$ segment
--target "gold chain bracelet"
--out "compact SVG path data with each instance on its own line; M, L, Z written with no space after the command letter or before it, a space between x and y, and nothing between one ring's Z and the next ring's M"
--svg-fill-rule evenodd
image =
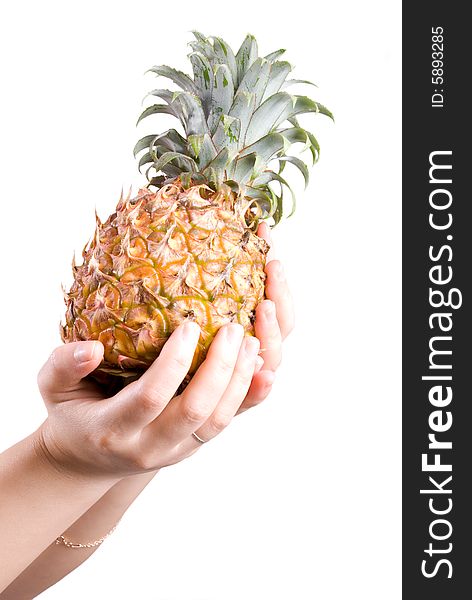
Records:
M64 535L60 535L55 541L55 544L62 545L68 548L74 549L85 548L94 548L100 546L115 530L118 524L118 522L106 535L92 542L84 543L75 543L68 539Z

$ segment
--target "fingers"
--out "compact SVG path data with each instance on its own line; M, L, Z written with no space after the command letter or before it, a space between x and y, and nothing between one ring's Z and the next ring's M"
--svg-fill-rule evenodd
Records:
M263 220L259 225L257 231L257 235L263 239L267 242L269 246L269 250L266 257L266 262L272 261L275 257L274 247L269 225Z
M238 324L229 324L224 326L219 330L210 347L206 358L182 394L174 399L167 407L161 416L148 429L148 438L150 442L157 437L163 437L170 443L176 444L190 437L212 414L229 385L232 379L242 345L244 329ZM253 362L252 372L255 370Z
M103 357L104 348L100 341L82 341L69 343L55 349L38 374L38 386L43 397L52 401L67 400L67 394L76 389L81 380L97 368Z
M189 371L200 334L200 328L195 322L188 321L176 328L164 346L159 356L143 375L136 381L128 385L110 400L109 416L117 422L122 422L127 429L140 430L153 421L165 408Z
M261 356L257 356L256 358L255 365L254 374L258 373L261 370L263 366L264 362Z
M266 297L274 302L276 309L277 318L283 340L293 330L294 324L294 314L292 298L287 284L282 265L279 260L273 260L266 264L265 270L267 277L265 288Z
M227 427L237 412L247 393L250 387L256 364L256 360L259 359L258 353L260 345L258 338L246 336L241 346L237 361L230 382L217 406L211 415L207 420L195 433L203 440L208 441L217 435Z
M260 341L261 347L260 351L264 361L264 369L275 371L281 362L281 354L282 338L281 333L277 319L276 308L274 302L268 299L261 302L256 309L255 332L257 337Z
M261 370L254 375L251 385L247 394L237 413L238 414L261 403L269 394L271 392L275 377L275 373L273 371Z
M270 246L269 252L266 258L266 266L265 270L267 277L265 288L266 297L274 302L276 306L277 317L283 340L291 332L294 326L294 314L292 298L287 283L281 262L275 259L275 254L274 245L271 236L270 229L266 222L261 222L258 227L257 234L268 242Z

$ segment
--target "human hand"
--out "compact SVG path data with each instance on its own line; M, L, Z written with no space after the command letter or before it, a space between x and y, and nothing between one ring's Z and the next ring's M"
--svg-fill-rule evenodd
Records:
M280 364L282 355L282 341L287 337L294 327L294 313L292 300L281 262L275 259L274 246L267 223L261 222L256 233L270 245L265 270L267 277L265 285L266 300L262 301L256 309L255 332L260 341L261 347L260 353L264 361L262 365L258 364L248 393L238 412L242 412L261 403L270 394L275 377L275 372Z
M97 385L83 379L98 366L103 356L103 344L94 341L70 343L56 349L39 373L38 384L48 411L48 417L38 431L39 446L47 458L57 467L67 473L120 479L126 475L155 470L176 463L194 453L202 445L191 434L195 432L206 441L218 434L230 421L247 395L255 369L260 345L257 338L243 335L242 325L228 324L219 330L210 347L206 358L182 393L173 397L190 367L200 332L198 325L189 321L178 327L172 334L158 357L143 375L110 398L106 398Z

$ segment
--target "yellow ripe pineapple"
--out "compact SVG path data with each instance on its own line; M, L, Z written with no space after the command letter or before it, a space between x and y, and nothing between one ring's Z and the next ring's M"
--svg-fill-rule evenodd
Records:
M147 107L138 120L160 113L172 115L180 121L184 136L175 129L143 137L135 146L135 156L140 154L139 167L146 167L147 185L134 197L121 198L114 213L102 224L98 219L94 237L83 250L83 265L73 265L74 282L66 297L66 322L61 328L62 341L99 340L105 345L104 360L95 374L98 379L117 375L126 382L137 377L151 364L174 329L186 319L196 320L202 331L188 379L203 360L209 345L220 327L231 320L242 324L247 334L254 334L253 321L256 307L264 297L266 242L254 234L260 219L271 219L275 226L282 217L284 188L292 189L280 173L288 161L296 166L308 183L308 168L301 159L290 154L291 145L302 142L316 163L320 149L315 137L298 123L297 115L310 112L333 116L324 106L304 96L290 94L285 90L293 83L310 83L286 79L293 67L280 59L284 49L259 58L256 40L249 34L236 54L220 37L207 38L196 31L190 56L194 78L167 66L156 66L149 70L174 82L181 90L156 89L149 93L163 101Z

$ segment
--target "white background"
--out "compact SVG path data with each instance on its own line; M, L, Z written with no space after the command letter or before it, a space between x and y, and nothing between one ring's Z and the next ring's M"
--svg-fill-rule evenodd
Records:
M0 405L0 450L32 432L46 415L36 388L36 372L59 341L58 322L63 313L61 282L69 284L72 252L79 252L93 230L95 206L103 219L112 211L122 188L140 183L131 151L138 134L134 125L144 93L156 86L153 77L142 73L153 64L169 64L185 70L190 29L222 36L237 48L248 31L256 35L262 55L284 46L299 78L314 80L320 86L310 94L333 109L336 125L321 116L308 117L323 149L308 191L300 194L297 213L274 232L294 292L298 327L286 343L284 360L273 393L264 405L235 420L231 427L193 458L158 475L126 515L113 537L83 566L41 597L48 599L108 598L153 600L400 599L400 174L400 2L374 0L288 3L222 2L63 2L26 0L20 3L3 3L0 12L0 55L3 91L0 97L1 241L1 331L2 399ZM140 132L151 132L145 121Z

